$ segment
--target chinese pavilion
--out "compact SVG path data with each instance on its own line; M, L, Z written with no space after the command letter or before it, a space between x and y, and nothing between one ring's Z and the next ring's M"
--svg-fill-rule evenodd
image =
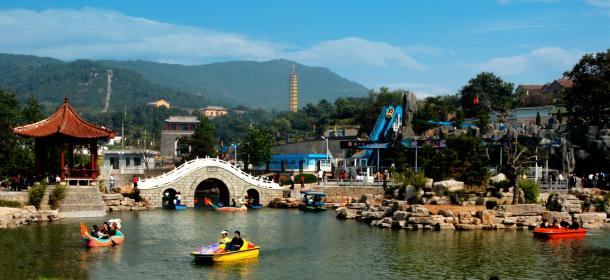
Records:
M47 118L38 122L14 128L13 132L18 135L26 137L31 137L35 139L35 172L37 180L43 174L42 171L46 168L50 161L48 156L50 149L59 147L59 166L53 167L49 167L51 174L60 174L61 182L67 177L88 179L95 180L99 174L99 170L97 167L97 161L98 141L103 140L107 140L115 136L115 132L107 128L89 123L77 114L70 104L68 98L66 98L63 105L53 114ZM74 156L75 146L88 147L90 158L90 162L89 166L82 165L78 168L75 168ZM66 164L66 157L69 159Z

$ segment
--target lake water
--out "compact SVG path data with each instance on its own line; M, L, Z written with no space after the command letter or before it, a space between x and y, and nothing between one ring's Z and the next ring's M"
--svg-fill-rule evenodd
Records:
M32 225L10 230L0 230L0 279L30 279L38 277L76 279L397 279L488 279L491 275L505 279L610 279L610 233L602 231L592 233L582 240L563 240L549 241L533 239L531 231L483 231L463 232L397 231L376 228L354 221L341 221L336 219L332 210L322 213L304 213L297 210L281 210L271 209L253 210L246 213L219 213L211 211L189 209L181 212L161 210L112 214L104 219L121 218L126 240L122 246L90 249L85 248L79 233L78 219L66 219L49 224ZM230 231L240 230L245 238L261 246L260 258L236 263L206 265L194 264L189 253L196 247L216 242L220 231L226 229ZM100 219L82 219L89 224L100 223Z

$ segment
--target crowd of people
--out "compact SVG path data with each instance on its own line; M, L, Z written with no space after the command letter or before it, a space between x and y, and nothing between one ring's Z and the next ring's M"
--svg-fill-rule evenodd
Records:
M114 222L110 224L108 222L104 222L101 227L98 227L98 225L93 225L93 228L90 233L90 236L95 237L101 239L107 239L115 235L119 229L119 227L116 222Z
M566 219L561 219L561 222L556 219L554 219L552 224L549 223L547 219L543 219L542 223L540 224L540 228L555 228L560 229L562 228L575 230L580 228L580 224L579 224L577 219L573 217L571 225Z

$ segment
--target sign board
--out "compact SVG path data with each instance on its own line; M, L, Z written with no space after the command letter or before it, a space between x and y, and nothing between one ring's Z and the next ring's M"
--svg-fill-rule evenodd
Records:
M354 140L350 140L346 141L340 141L340 148L343 149L360 149L359 147L365 146L373 143L372 141Z

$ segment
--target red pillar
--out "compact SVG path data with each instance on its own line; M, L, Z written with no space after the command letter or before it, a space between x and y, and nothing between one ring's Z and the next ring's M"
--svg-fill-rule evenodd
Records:
M91 172L91 177L92 179L96 179L97 177L97 143L95 142L93 142L89 144L90 158L90 162L91 162L90 166Z
M39 139L38 140L36 137L34 146L35 164L35 182L36 180L40 180L43 178L40 178L41 172L41 158L42 160L40 149L41 151L42 146Z
M64 154L65 150L65 145L64 143L60 143L60 171L61 169L60 176L62 182L63 182L65 178L65 174L66 170L64 169L65 167L65 158Z

